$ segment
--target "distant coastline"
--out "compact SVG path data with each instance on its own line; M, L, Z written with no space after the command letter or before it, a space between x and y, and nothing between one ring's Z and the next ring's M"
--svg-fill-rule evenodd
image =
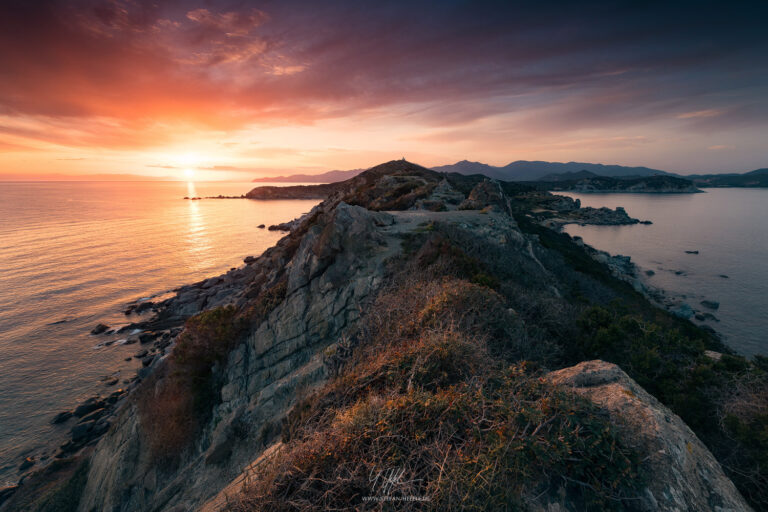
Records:
M691 190L678 190L685 187L678 185L671 185L669 190L644 190L642 186L630 191L622 184L589 188L578 191L650 193L686 193L699 191L692 188L730 187L768 187L768 167L742 173L700 174L683 175L652 168L575 162L566 163L535 161L517 161L501 167L493 166L479 162L463 160L454 164L434 167L431 169L438 172L468 175L480 174L491 178L505 181L522 182L552 183L559 182L562 187L564 181L588 178L611 178L630 181L649 178L674 180L679 179L692 183ZM259 178L251 180L255 183L335 183L347 180L361 173L363 169L335 170L315 175L299 174ZM551 188L548 190L572 190L567 188Z

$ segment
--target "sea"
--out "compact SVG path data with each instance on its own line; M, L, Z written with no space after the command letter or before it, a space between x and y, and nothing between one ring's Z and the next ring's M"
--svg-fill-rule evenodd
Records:
M695 310L712 313L718 319L703 322L716 330L730 347L747 357L757 354L768 355L768 189L738 188L706 188L704 193L689 194L575 193L561 193L581 200L582 206L611 207L623 206L631 217L652 221L652 225L602 226L567 225L565 231L571 235L582 237L585 243L610 253L628 256L641 270L640 275L648 285L664 290L667 296L688 304ZM719 309L713 310L701 305L704 300L719 302Z
M318 201L293 200L263 201L240 199L184 200L184 196L242 195L255 185L246 183L127 182L57 182L11 183L0 183L0 487L18 480L18 465L24 457L49 458L67 438L67 426L49 424L53 416L96 394L107 395L134 375L140 363L130 358L139 346L120 344L126 335L91 335L89 331L100 322L117 328L131 321L123 313L126 305L138 299L161 298L179 286L217 275L242 264L244 256L258 256L284 235L256 227L289 221L310 210ZM623 206L632 217L653 221L652 225L610 226L567 226L566 231L599 249L630 256L643 272L654 271L645 281L701 310L701 300L717 300L721 307L713 312L719 321L708 321L735 350L745 354L768 353L768 189L708 189L704 194L566 194L580 199L585 206ZM104 380L114 376L120 380L115 386L106 385Z
M269 225L289 221L308 211L319 201L295 200L262 201L243 199L215 199L187 200L183 197L230 195L239 196L254 187L253 183L129 182L0 182L0 487L18 481L18 465L25 456L50 457L58 445L66 441L69 426L51 425L50 420L60 411L71 409L89 396L109 394L134 375L141 362L124 360L139 350L138 345L122 345L125 335L90 335L90 331L100 322L116 328L132 321L122 313L128 304L139 299L168 295L174 288L219 274L242 264L244 256L258 256L285 234L256 227L261 224ZM119 384L108 386L104 380L117 376Z

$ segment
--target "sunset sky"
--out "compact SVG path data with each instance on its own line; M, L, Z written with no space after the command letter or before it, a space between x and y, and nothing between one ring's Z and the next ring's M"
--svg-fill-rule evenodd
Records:
M261 176L366 167L401 156L430 167L467 159L502 165L514 160L578 161L647 166L677 172L741 172L768 166L768 2L537 2L528 7L500 1L367 2L307 1L57 1L3 0L0 4L0 179L34 179L111 173L152 177L247 180Z

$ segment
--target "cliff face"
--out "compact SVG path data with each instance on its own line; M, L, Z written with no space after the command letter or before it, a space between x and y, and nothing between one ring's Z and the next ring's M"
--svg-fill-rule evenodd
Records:
M341 203L330 211L325 219L312 225L303 236L293 258L285 264L286 298L272 311L264 322L254 328L229 356L222 379L220 399L195 451L180 468L169 475L157 470L147 458L135 406L126 409L117 428L105 437L92 457L91 470L81 509L156 510L177 505L186 510L197 506L214 491L220 488L259 453L263 446L279 432L281 421L298 396L326 378L321 351L340 339L356 322L365 303L380 284L383 276L382 261L396 249L397 243L383 231L395 221L392 216Z
M527 508L542 510L575 510L587 503L609 503L615 493L621 508L636 510L750 510L711 454L683 422L616 367L594 362L545 374L532 368L562 368L595 352L575 327L587 303L606 304L619 298L641 299L575 245L518 215L519 207L499 183L479 179L467 184L401 160L371 169L349 181L299 221L278 245L230 273L183 289L161 307L157 321L174 322L210 308L226 312L229 324L202 331L203 320L190 321L169 355L143 372L141 382L121 407L112 427L87 456L87 476L81 480L77 511L221 510L246 497L243 484L263 477L265 460L292 461L272 482L282 481L303 463L312 482L329 482L322 472L345 467L373 469L372 462L334 444L338 462L320 467L300 450L315 443L366 438L347 429L362 424L351 420L367 402L384 412L403 399L433 412L436 404L457 404L466 397L466 414L451 405L415 434L415 445L435 434L435 445L447 447L441 467L407 450L425 465L418 479L434 496L436 509L453 502L463 489L447 489L434 467L456 468L457 482L466 462L453 456L455 446L469 438L431 432L449 413L463 427L493 434L465 447L488 457L488 443L498 443L497 457L518 442L517 454L539 451L537 433L559 450L573 449L558 443L573 436L574 444L590 441L566 411L577 412L602 443L620 443L626 474L665 475L662 481L636 485L611 469L611 451L574 455L608 467L605 474L585 487L555 475L564 468L588 472L590 465L568 459L532 457L531 467L548 462L524 487L501 485ZM205 383L207 401L197 400L181 426L186 436L170 454L158 455L156 424L178 426L150 416L155 411L171 413L169 388L189 364L189 343L208 331L217 333L216 342L227 344L222 357L195 369L199 379L180 382ZM495 404L496 428L485 427L486 410L476 411L479 424L468 425L481 395ZM522 402L539 404L542 411L530 416L542 426L511 427L531 411L513 409ZM539 414L549 414L552 396L562 403L562 415L546 421ZM347 502L325 502L325 506L363 506L359 488ZM691 326L699 351L716 343ZM522 483L519 461L514 461L506 478ZM243 509L266 509L264 496ZM301 484L292 491L299 498L308 489ZM369 476L361 474L348 480L356 485ZM619 490L600 490L611 481ZM265 497L276 491L266 484ZM395 430L394 437L411 435Z

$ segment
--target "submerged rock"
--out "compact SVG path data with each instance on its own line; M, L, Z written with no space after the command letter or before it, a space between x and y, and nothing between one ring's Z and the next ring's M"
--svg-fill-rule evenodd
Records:
M719 308L720 304L719 302L710 300L701 300L700 304L705 307L713 310L717 310Z

